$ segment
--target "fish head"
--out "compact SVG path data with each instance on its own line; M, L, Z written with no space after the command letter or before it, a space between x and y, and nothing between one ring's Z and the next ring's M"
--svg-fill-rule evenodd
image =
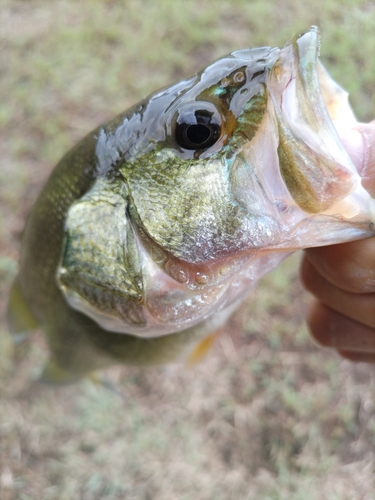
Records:
M238 51L215 62L196 76L151 97L141 115L138 140L120 170L131 194L133 219L154 242L177 258L192 263L214 262L219 259L262 248L297 247L320 242L309 241L306 235L302 242L291 241L291 231L296 239L295 226L302 221L317 220L316 215L345 215L345 209L351 218L361 210L349 200L338 207L359 185L359 177L335 130L327 105L341 111L340 119L354 120L344 92L331 80L318 60L319 40L318 31L314 28L297 36L283 49L267 47Z
M96 150L98 178L91 190L73 205L67 217L65 243L57 280L70 305L92 317L106 329L143 336L158 336L186 329L225 311L229 311L262 275L281 260L280 256L300 248L334 243L371 234L366 209L369 197L361 187L359 175L342 145L332 120L355 121L344 92L327 74L319 61L319 38L316 28L298 35L283 48L264 47L237 51L215 62L196 75L155 93L128 112L99 129Z

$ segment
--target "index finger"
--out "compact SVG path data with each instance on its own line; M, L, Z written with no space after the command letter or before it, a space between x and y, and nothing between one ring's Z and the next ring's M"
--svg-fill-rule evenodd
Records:
M373 293L375 289L375 236L366 240L350 242L343 244L324 247L307 249L306 256L315 269L328 281L339 288L351 293ZM375 120L367 124L359 123L351 128L339 128L338 131L344 146L352 159L361 176L363 186L375 197Z
M337 124L337 129L342 142L358 171L362 179L362 186L375 198L375 119L371 123L358 123L353 127L347 128Z
M340 289L353 293L375 293L375 236L368 239L323 247L306 249L306 256L315 269L328 281Z

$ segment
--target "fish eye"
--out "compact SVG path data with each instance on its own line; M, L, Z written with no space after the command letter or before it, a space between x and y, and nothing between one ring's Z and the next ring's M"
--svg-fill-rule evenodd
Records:
M175 140L180 147L187 150L200 150L207 149L214 145L221 136L222 128L222 121L220 115L214 106L210 103L201 102L197 101L186 106L178 110L174 117L173 132Z

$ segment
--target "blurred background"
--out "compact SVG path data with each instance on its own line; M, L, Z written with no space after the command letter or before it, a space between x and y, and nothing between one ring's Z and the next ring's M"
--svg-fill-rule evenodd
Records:
M203 362L193 369L180 365L144 370L115 366L105 374L123 393L124 398L87 380L61 389L42 386L36 381L48 355L42 335L37 331L19 353L14 353L4 318L8 291L16 272L21 233L26 215L50 171L64 153L94 127L122 111L152 91L199 70L213 60L236 49L265 45L283 45L298 31L317 24L322 36L321 59L331 74L349 93L356 115L363 121L375 118L375 3L371 0L255 1L149 0L108 1L90 0L0 0L0 459L0 500L123 500L228 500L232 499L345 500L370 500L375 498L375 367L347 362L312 344L303 319L308 298L298 280L299 255L294 256L265 278L227 325L224 334Z

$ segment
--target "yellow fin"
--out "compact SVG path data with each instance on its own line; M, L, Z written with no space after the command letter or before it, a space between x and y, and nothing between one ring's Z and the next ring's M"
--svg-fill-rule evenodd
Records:
M7 319L10 333L15 344L21 343L27 337L30 332L38 327L38 323L31 311L22 293L17 278L10 291L9 303L8 304Z
M205 357L213 345L216 339L220 333L220 330L217 330L200 341L189 355L187 360L186 365L190 367L195 365L201 362Z
M82 378L81 376L67 371L62 368L52 359L50 359L45 367L43 372L40 378L40 381L47 384L58 385L65 385L73 383L77 381Z

